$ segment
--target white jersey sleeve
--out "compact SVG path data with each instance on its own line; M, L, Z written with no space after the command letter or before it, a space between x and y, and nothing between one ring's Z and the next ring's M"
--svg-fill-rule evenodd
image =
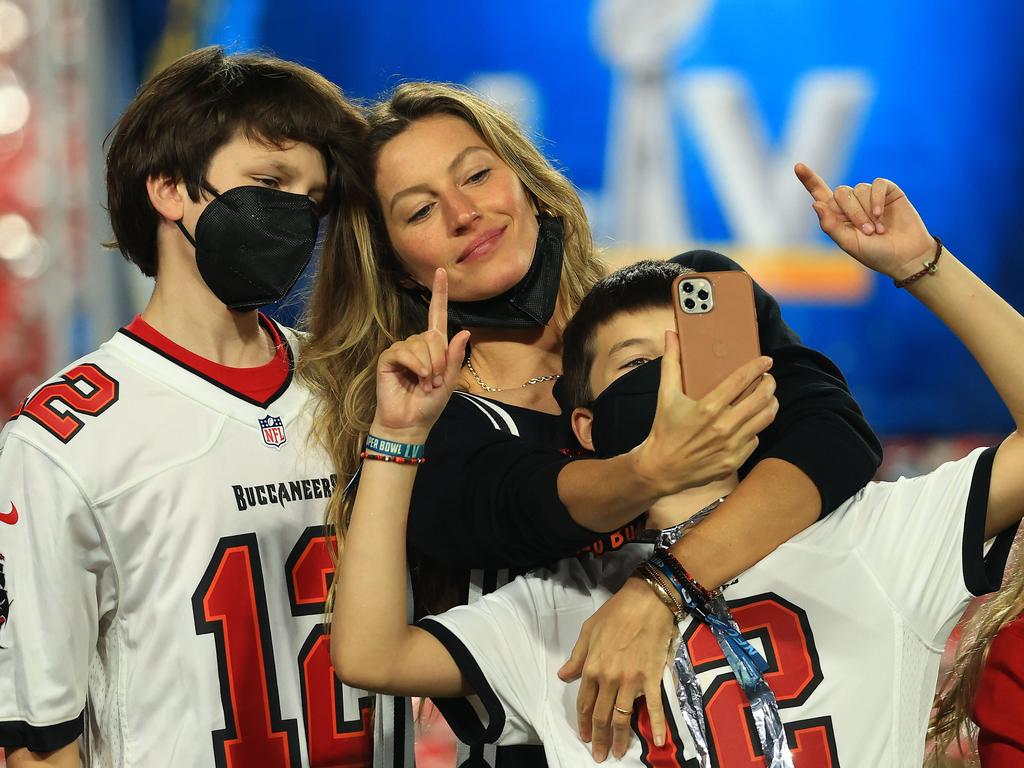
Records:
M0 553L3 578L0 582L0 603L6 597L6 615L0 629L0 746L48 751L72 742L82 733L90 663L97 644L98 623L115 607L115 576L92 510L76 483L40 449L14 434L12 422L0 450Z
M924 476L869 485L852 500L845 534L854 537L851 543L894 606L928 645L939 645L972 597L998 589L1009 548L1016 530L1016 525L987 544L984 537L992 463L996 448L977 449L963 459L946 463Z
M528 580L521 577L493 593L487 594L472 604L454 607L443 614L422 619L418 624L437 638L449 652L477 695L467 698L433 699L460 741L466 744L540 744L540 739L533 724L539 722L546 702L545 646L537 612L534 608Z

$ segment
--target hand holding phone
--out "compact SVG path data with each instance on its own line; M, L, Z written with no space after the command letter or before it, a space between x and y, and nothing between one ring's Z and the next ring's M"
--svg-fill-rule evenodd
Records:
M730 374L742 365L761 356L752 281L747 273L740 271L681 274L673 283L674 310L680 350L680 362L683 391L690 399L699 400L714 389Z

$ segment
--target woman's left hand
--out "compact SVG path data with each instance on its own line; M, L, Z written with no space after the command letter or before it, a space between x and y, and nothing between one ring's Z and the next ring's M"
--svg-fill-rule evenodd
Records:
M672 614L647 584L636 578L630 578L598 611L585 622L569 659L557 673L564 683L583 677L577 699L578 730L582 739L591 743L594 760L602 762L610 752L616 757L622 757L630 744L632 714L637 697L645 696L655 745L661 746L665 743L666 723L661 694L663 676L675 630Z
M832 190L820 176L803 163L798 163L793 170L815 202L812 206L818 216L821 229L833 239L839 247L868 267L898 280L915 273L935 255L935 242L918 213L901 189L889 179L877 178L871 183L862 182L853 187L842 185Z

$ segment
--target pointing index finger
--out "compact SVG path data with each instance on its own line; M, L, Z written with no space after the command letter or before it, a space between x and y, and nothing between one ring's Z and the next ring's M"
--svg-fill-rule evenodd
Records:
M797 163L794 170L797 177L815 201L827 202L833 198L833 191L821 177L809 167L802 163Z
M448 284L446 270L439 267L435 272L428 312L428 330L439 330L447 341Z

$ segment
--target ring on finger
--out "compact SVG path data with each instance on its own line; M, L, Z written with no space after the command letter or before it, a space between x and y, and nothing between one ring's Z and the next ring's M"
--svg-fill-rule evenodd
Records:
M619 707L620 706L613 706L614 710L619 713L624 715L628 715L631 714L631 710Z

